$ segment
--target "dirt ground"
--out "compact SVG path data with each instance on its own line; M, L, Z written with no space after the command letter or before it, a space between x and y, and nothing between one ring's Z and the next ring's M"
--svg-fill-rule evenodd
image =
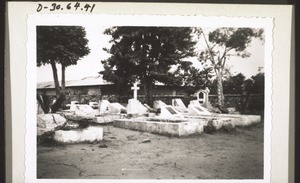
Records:
M79 144L51 146L39 145L37 149L37 174L38 178L78 178L83 179L87 178L92 179L263 179L263 125L260 124L255 126L244 128L237 128L235 132L231 133L219 132L212 134L205 134L182 138L162 136L145 132L140 132L117 128L109 125L104 126L104 141L90 144Z

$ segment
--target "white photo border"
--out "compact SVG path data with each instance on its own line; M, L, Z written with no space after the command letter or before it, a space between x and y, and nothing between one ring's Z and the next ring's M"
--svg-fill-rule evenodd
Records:
M263 28L265 32L265 60L264 64L265 76L265 97L264 142L264 179L260 180L253 180L249 179L245 180L208 180L204 179L194 180L150 180L144 179L143 182L229 182L270 182L271 160L271 144L272 112L272 102L271 98L272 92L272 72L273 28L273 19L268 17L255 17L251 18L243 17L211 16L193 15L189 16L175 15L127 15L91 14L87 15L81 14L32 14L28 16L27 23L27 71L26 120L25 151L25 164L26 168L25 177L26 182L30 183L39 182L43 183L56 182L140 182L141 180L134 180L82 179L37 179L37 157L36 138L37 134L36 127L36 61L36 26L47 25L74 25L83 26L95 22L101 22L100 24L104 26L156 26L189 27L240 27ZM88 19L90 21L79 21ZM77 17L85 17L80 19Z

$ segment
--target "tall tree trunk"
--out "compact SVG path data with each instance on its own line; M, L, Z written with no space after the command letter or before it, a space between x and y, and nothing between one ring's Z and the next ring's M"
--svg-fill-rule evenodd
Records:
M142 78L144 79L143 84L144 82L144 89L145 99L145 103L149 105L150 106L154 105L152 104L151 89L151 83L146 77Z
M60 90L58 78L56 65L54 61L49 62L51 63L51 66L52 68L54 81L56 94L58 97L60 94Z
M218 102L219 105L222 109L224 106L224 100L223 85L222 76L222 72L217 72L217 86Z
M65 89L65 70L66 68L64 64L62 64L62 75L61 86L61 90L64 91Z

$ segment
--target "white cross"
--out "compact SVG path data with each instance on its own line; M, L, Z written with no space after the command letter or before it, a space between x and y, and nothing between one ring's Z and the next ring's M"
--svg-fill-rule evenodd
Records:
M133 86L133 87L130 88L133 90L134 90L134 94L133 95L134 99L138 100L137 99L137 90L141 89L138 87L136 81Z

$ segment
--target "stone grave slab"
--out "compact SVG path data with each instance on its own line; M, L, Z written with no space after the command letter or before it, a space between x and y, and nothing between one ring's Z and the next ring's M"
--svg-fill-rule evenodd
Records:
M58 114L41 114L37 115L37 135L41 135L46 132L51 131L52 131L57 127L62 126L66 121L67 123L67 119L62 116Z
M183 103L181 99L177 98L178 99L172 99L172 106L178 111L183 113L188 112L188 110L184 103Z
M110 103L109 108L109 113L112 114L120 114L122 110L125 110L126 112L126 108L122 105L119 103Z
M202 114L210 115L211 113L204 108L200 106L201 107L189 104L188 107L188 115L193 116L204 115Z
M109 112L109 108L110 102L107 100L100 100L98 104L99 104L99 111L100 115L103 114L108 113Z
M71 111L75 111L76 109L76 105L80 104L79 103L78 101L71 101L70 108Z
M122 117L122 115L120 114L103 114L103 115L92 118L92 122L100 124L103 124L110 123L117 119L121 119Z
M84 129L68 130L61 130L55 131L54 136L54 140L64 143L72 143L87 142L91 142L103 140L103 129L102 127L90 126Z
M170 105L165 105L167 106L163 106L162 105L161 110L160 116L163 117L183 117L182 114L179 113L175 108Z
M148 109L144 106L139 101L135 99L129 99L128 102L128 104L126 108L127 110L127 114L144 114L148 113Z
M77 106L76 104L75 115L82 116L95 116L99 114L98 110L93 109L91 106L84 104L78 104Z
M161 109L162 106L167 106L167 104L160 100L155 100L153 104L153 108L156 109Z
M197 134L201 134L203 131L203 126L201 123L197 122L186 122L188 121L184 120L181 122L172 122L172 120L161 122L145 118L134 118L130 119L123 119L115 120L113 124L116 127L134 130L147 132L164 135L168 135L180 137L185 136Z
M206 109L208 108L203 107L198 100L191 100L189 105L192 105L196 107L196 109L200 110L203 115L204 113L207 114L213 114L211 112Z

